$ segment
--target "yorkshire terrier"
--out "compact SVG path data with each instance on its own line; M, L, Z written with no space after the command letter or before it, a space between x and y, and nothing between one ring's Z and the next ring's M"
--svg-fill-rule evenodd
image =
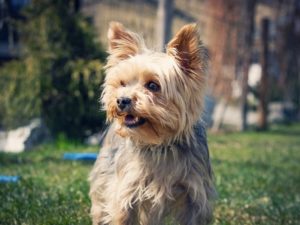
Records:
M107 114L107 119L111 124L105 138L101 152L90 175L90 195L92 203L91 214L94 225L159 225L171 220L181 225L200 225L210 223L212 216L212 209L211 200L215 193L205 131L200 119L203 108L208 59L207 52L199 38L196 24L185 25L167 45L166 53L152 51L147 49L142 38L135 33L128 30L120 23L112 22L108 31L109 47L109 55L106 67L106 75L101 100L103 107Z

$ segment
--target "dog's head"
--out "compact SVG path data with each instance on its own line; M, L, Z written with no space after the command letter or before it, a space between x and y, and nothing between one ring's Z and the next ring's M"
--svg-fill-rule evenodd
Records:
M166 53L156 52L146 49L143 39L136 34L124 28L122 24L116 22L112 22L108 31L109 47L109 56L106 68L106 77L101 100L109 121L116 121L119 127L117 131L119 135L130 138L136 141L146 144L161 144L175 139L179 139L185 134L191 131L194 124L200 117L202 111L206 77L207 61L207 54L199 38L196 25L192 24L183 27L168 44Z

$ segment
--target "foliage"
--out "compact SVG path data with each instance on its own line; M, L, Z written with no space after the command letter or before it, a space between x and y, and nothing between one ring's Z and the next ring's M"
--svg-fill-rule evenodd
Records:
M89 133L99 129L102 124L104 116L100 114L98 99L100 95L100 85L103 79L103 63L105 55L101 48L100 44L94 42L94 34L88 22L77 12L72 8L73 0L64 1L54 0L33 0L29 6L23 13L25 20L19 23L19 29L23 50L21 60L13 63L18 67L23 66L28 73L24 74L22 82L29 76L33 77L39 86L34 88L29 81L26 81L28 92L32 91L40 108L39 112L51 130L56 134L63 132L69 137L76 138L80 138ZM12 116L6 113L3 117L9 117L8 121L16 119ZM16 81L11 78L4 83L12 84ZM19 92L15 92L11 94L18 98ZM25 106L27 102L19 102L21 107ZM2 113L16 110L12 107ZM32 70L28 71L31 66L30 61L34 66ZM11 73L8 69L7 74L13 73L13 68ZM8 127L14 124L6 123ZM36 113L29 113L28 115L32 115Z
M300 124L283 127L272 127L270 131L257 133L252 132L212 135L208 134L213 167L215 174L215 181L219 195L216 201L214 225L224 224L263 224L267 225L278 224L300 224L300 198L299 191L300 187L299 162L300 158L299 147ZM90 202L88 198L88 187L87 178L93 164L70 161L62 161L63 152L97 152L97 147L89 147L68 142L61 138L59 141L51 145L42 146L35 150L17 155L13 154L0 154L0 173L10 175L20 175L22 178L19 183L0 184L0 224L91 224L89 216Z
M39 95L40 85L39 79L32 72L35 66L33 60L28 59L23 62L14 61L6 64L0 71L0 127L9 128L13 128L22 125L24 125L32 118L40 116L40 111L41 101L37 96Z

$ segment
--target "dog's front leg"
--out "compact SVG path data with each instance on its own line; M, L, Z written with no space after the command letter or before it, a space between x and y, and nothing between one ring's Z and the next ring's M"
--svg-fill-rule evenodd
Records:
M134 214L132 209L123 209L119 208L121 209L116 209L112 224L113 225L134 225Z
M205 203L204 203L202 198L199 202L194 200L188 195L185 199L183 204L178 209L176 217L179 222L180 225L205 225L210 223L212 215L211 210L211 206L210 208L209 202Z
M108 223L104 222L104 218L106 214L103 209L103 205L101 205L101 200L103 200L104 199L99 200L96 196L92 195L92 205L90 214L92 218L92 224L95 225L109 225Z
M132 225L135 223L134 222L131 210L123 210L115 208L113 215L109 215L109 214L104 212L101 206L96 204L93 204L91 209L91 213L93 225Z

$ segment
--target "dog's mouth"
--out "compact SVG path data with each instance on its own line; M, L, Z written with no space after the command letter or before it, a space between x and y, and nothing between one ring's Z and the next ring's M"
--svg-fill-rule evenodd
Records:
M146 122L146 119L141 117L134 116L130 114L129 114L124 117L124 123L126 127L130 128L134 128L138 127L142 125Z

